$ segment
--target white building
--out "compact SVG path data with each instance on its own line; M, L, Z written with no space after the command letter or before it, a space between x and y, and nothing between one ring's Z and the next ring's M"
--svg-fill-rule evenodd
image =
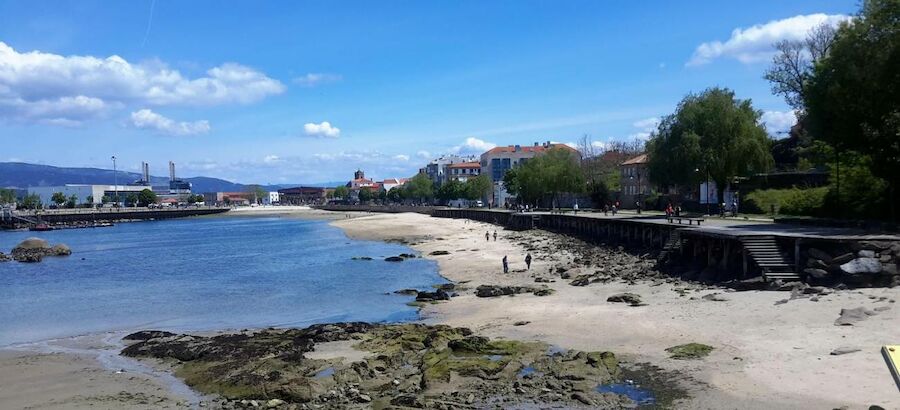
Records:
M104 196L113 199L117 191L120 198L120 202L124 202L126 196L132 193L138 193L145 189L151 189L147 186L119 185L98 185L76 184L68 184L61 186L50 186L28 187L28 195L38 195L42 204L46 206L53 204L52 198L53 194L58 192L64 195L68 198L74 195L76 198L76 204L84 204L89 202L88 198L92 204L101 204Z
M279 192L275 191L271 191L273 192L268 192L268 198L263 200L265 205L270 205L275 204L280 202L280 196Z
M422 170L435 184L442 185L450 180L450 173L448 167L454 164L475 162L478 160L473 156L464 157L457 155L444 155L429 162Z

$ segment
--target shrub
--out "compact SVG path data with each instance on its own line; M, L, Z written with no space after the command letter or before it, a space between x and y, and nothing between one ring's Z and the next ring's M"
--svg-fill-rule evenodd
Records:
M825 212L825 199L829 191L828 187L802 189L798 188L761 190L755 191L747 195L745 209L757 209L763 212L770 213L773 205L776 213L789 215L822 216Z

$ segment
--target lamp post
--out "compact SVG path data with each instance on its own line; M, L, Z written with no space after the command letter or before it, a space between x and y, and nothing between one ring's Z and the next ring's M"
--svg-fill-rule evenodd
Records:
M710 212L710 191L709 170L707 166L706 173L706 188L707 210L707 215L711 215ZM700 172L699 168L695 168L695 172L698 173Z
M116 156L112 156L111 158L113 163L114 171L114 181L115 203L115 207L118 208L119 206L119 197L118 190L117 175L116 160Z

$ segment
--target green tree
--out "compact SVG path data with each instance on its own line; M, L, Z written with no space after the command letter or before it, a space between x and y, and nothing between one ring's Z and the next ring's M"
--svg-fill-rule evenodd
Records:
M16 202L16 198L15 191L11 189L0 189L0 204L10 204Z
M251 203L258 204L262 202L263 198L267 197L268 192L259 185L253 185L247 186L247 192L250 197Z
M409 196L407 197L421 201L426 201L434 197L434 185L427 175L420 173L408 181L406 189Z
M437 190L436 197L442 201L446 202L457 199L467 197L466 188L465 184L457 180L450 180Z
M90 195L85 198L85 207L93 207L94 205L94 199L93 195Z
M131 192L126 195L125 200L125 205L128 206L134 206L138 203L139 199L139 197L137 193Z
M23 199L22 204L22 208L29 209L41 209L42 205L39 195L35 194L27 194Z
M337 186L334 190L334 197L337 198L341 199L345 199L347 198L349 193L349 189L346 186L342 185L341 186Z
M157 200L157 196L152 190L148 189L144 189L139 192L137 201L139 205L145 207L156 202Z
M371 201L373 198L373 194L371 190L366 188L361 188L358 193L358 198L360 202L365 203Z
M73 194L67 198L66 203L66 207L69 208L75 208L78 202L78 198L76 194Z
M391 188L387 193L387 199L391 202L398 203L403 202L406 196L405 189L401 186L397 186Z
M104 195L101 199L101 203L103 204L107 204L113 201L113 199L112 197L108 195Z
M487 175L480 175L476 177L468 179L466 183L466 198L470 200L478 200L489 194L493 185L490 179Z
M545 153L527 161L525 164L507 172L504 176L504 185L508 192L517 196L522 202L536 204L545 199L549 200L551 206L555 206L560 193L579 193L584 191L585 185L584 175L579 164L580 157L571 151L563 148L553 148Z
M699 94L689 94L679 104L675 113L663 118L656 133L652 136L647 145L649 157L649 177L652 182L664 186L685 186L697 184L708 177L720 187L725 187L734 177L769 170L773 162L770 150L770 141L764 128L759 122L761 112L753 109L751 101L736 99L732 90L719 88L710 88ZM717 201L723 202L724 189L719 189Z
M837 155L852 150L871 158L871 173L887 181L892 217L897 220L895 205L900 199L900 116L900 25L900 2L893 0L868 0L863 3L861 11L851 24L843 24L838 30L828 55L818 63L807 85L806 107L808 128L812 135L837 149Z
M51 202L53 202L58 208L67 202L67 197L61 192L56 192L52 194L51 198Z

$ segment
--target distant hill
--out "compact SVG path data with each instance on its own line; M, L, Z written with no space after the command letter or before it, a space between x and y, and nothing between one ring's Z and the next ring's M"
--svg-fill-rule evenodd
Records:
M0 162L0 187L24 189L30 186L55 186L67 184L114 184L118 177L118 184L127 184L140 179L140 174L131 172L118 171L117 176L114 170L94 168L71 168L12 162ZM247 185L216 178L199 176L183 179L192 183L192 190L197 193L208 192L239 192L247 189ZM322 184L294 184L262 185L263 189L271 191L283 188L299 186L335 186L343 182L329 182ZM163 185L169 181L167 177L150 176L151 183Z

